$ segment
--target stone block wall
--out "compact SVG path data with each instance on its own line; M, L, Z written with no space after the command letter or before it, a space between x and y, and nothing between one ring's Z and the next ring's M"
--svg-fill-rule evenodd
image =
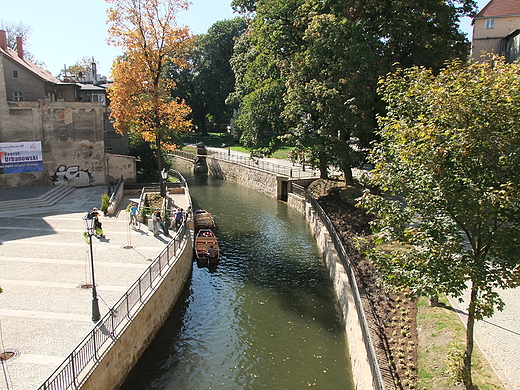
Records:
M278 180L276 174L267 172L247 166L223 160L211 158L207 158L207 163L209 170L209 174L228 180L231 180L273 198L278 198L279 192Z
M349 280L347 273L340 260L326 227L321 222L320 218L314 211L313 207L304 199L292 193L289 193L288 200L288 204L304 214L319 247L333 283L334 290L342 312L345 323L345 332L347 337L354 382L356 389L374 389L372 378L372 371L369 363L369 359L356 307L356 302L353 297L352 287Z
M81 390L110 390L119 388L125 379L163 324L181 293L186 282L191 274L193 258L193 248L191 240L187 240L187 244L179 258L162 280L154 289L144 305L128 324L126 329L100 360L81 388Z

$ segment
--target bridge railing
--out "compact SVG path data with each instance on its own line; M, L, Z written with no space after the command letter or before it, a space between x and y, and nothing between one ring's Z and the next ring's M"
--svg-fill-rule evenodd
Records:
M64 361L44 383L37 390L65 390L79 387L96 366L105 351L113 345L126 328L126 324L132 320L146 302L147 298L153 291L152 287L160 280L177 260L189 237L189 230L184 222L171 240L133 285L127 291L122 297L96 325L93 329Z
M316 177L317 171L310 168L304 170L302 167L278 164L261 159L254 159L249 156L227 152L222 152L221 151L203 156L209 158L214 158L244 165L273 173L295 179L299 179L312 177ZM193 160L197 156L191 153L179 150L175 150L173 154L184 158Z
M338 232L334 225L317 200L303 187L296 184L292 184L293 193L303 197L310 203L324 225L325 225L332 240L341 262L347 273L352 290L358 316L360 323L363 339L368 356L369 364L371 368L374 388L378 390L384 390L384 384L376 355L370 334L369 328L364 311L355 276L354 269Z

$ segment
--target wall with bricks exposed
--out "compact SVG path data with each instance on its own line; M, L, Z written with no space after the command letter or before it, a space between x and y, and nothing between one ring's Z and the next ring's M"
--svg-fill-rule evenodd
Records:
M41 141L42 145L44 171L38 172L7 174L0 174L0 187L13 187L50 185L57 181L64 181L73 186L83 186L105 184L107 177L107 165L104 151L103 130L103 116L104 108L101 103L53 102L47 100L36 102L7 102L0 107L0 142L16 142Z

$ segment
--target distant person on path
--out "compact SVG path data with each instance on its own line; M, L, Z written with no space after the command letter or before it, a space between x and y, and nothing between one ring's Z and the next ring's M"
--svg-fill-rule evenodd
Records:
M102 228L102 224L99 220L99 213L98 209L94 207L91 213L92 216L94 220L94 224L95 234L96 237L105 237Z
M129 224L134 226L138 228L139 224L137 217L138 206L134 203L132 203L130 209L130 220Z
M152 216L152 219L154 231L154 236L158 236L159 234L159 226L161 227L165 235L168 235L164 222L162 220L161 213L159 208L156 208L156 209Z
M180 227L184 218L184 213L182 208L180 208L175 212L174 216L175 224L175 230L177 231Z

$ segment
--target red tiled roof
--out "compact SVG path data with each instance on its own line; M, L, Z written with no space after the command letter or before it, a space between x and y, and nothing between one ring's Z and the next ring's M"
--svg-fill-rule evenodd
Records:
M520 15L520 0L490 0L488 4L475 16L475 19L480 18L489 18L503 16L516 15Z
M2 54L16 62L21 66L33 73L44 81L51 82L56 84L61 83L61 81L47 72L42 69L27 59L18 57L17 52L8 47L6 51L0 47L0 54Z

